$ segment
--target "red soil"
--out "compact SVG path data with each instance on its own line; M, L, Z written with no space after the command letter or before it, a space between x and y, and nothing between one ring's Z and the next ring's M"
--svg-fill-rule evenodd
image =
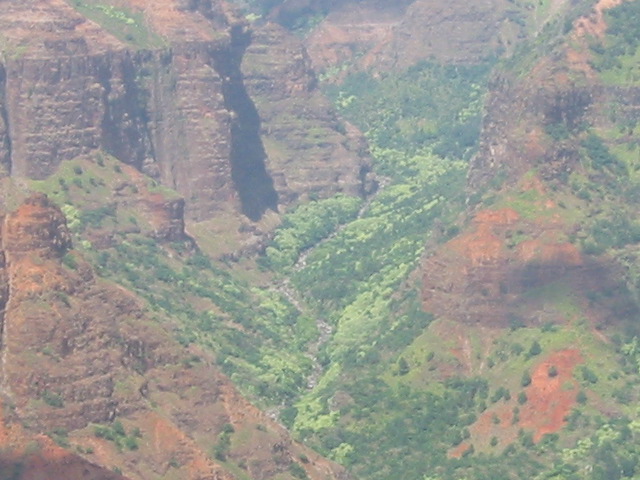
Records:
M512 392L510 401L499 401L481 414L478 419L470 428L471 437L470 441L483 448L488 444L490 438L494 436L498 439L498 444L501 448L516 441L521 430L532 432L534 442L540 441L544 435L558 432L565 424L565 418L575 405L578 390L576 381L573 377L574 368L583 361L583 355L576 349L567 349L553 353L541 361L534 369L531 375L531 384L524 390L527 396L527 402L520 406L517 401L518 392ZM448 451L451 458L460 458L471 443L465 443ZM519 408L519 420L514 422L514 407ZM554 376L549 374L549 370L553 365L558 373Z
M590 58L588 43L592 38L604 38L607 26L604 16L604 11L620 4L626 0L601 0L594 6L592 15L581 17L574 22L574 40L579 46L576 48L570 48L567 52L567 62L570 66L572 70L584 72L589 78L596 76L589 62Z
M466 452L473 446L467 442L463 442L450 452L449 455L452 458L461 458L464 454Z
M526 404L521 407L519 427L525 428L534 430L534 441L538 441L546 434L557 432L564 426L566 417L576 403L577 385L573 375L574 368L584 360L578 349L568 349L556 352L548 357L537 366L531 376L532 381L525 391L528 399ZM551 376L549 372L550 367L555 367L557 375Z
M471 261L471 266L476 266L493 261L501 257L504 244L503 240L493 231L497 227L505 227L514 224L519 218L518 213L512 209L505 208L498 210L484 210L478 213L474 219L475 229L469 233L465 233L457 237L448 244L450 248Z

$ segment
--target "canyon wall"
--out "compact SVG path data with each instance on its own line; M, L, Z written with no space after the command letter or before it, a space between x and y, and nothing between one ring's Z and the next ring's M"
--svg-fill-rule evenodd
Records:
M100 25L85 18L61 0L15 4L0 16L6 39L0 69L0 164L5 175L43 180L62 162L100 148L179 192L185 198L187 218L194 221L210 219L222 211L237 211L256 221L266 210L289 204L310 190L324 197L338 191L362 193L362 169L366 170L366 153L353 144L350 135L338 130L335 114L317 90L306 59L301 60L299 67L306 70L302 88L295 88L288 92L290 106L284 114L272 96L260 98L261 90L245 84L245 69L251 77L256 66L244 59L248 47L277 66L262 72L262 80L274 85L300 84L297 68L290 69L288 51L268 40L270 28L256 32L219 3L167 1L152 8L131 0L122 8L134 25L143 17L148 40L146 45L133 45ZM305 142L283 140L287 150L284 160L263 144L263 136L278 124L276 136L296 138L306 127L303 120L308 117L323 120L331 137ZM278 32L276 40L301 51L284 32ZM30 32L14 18L32 18ZM44 43L31 39L42 32ZM257 37L260 44L252 47Z

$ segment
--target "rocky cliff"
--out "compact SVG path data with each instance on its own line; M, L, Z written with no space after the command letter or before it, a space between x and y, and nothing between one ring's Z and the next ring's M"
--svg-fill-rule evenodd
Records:
M107 6L85 2L45 1L13 3L0 16L3 31L2 58L0 73L0 160L6 175L42 179L51 174L61 162L100 148L179 192L185 198L187 218L196 221L213 218L221 212L239 211L255 221L267 210L291 203L311 184L315 192L325 196L336 191L360 192L363 179L357 174L364 161L362 152L353 151L345 135L335 130L333 140L348 146L335 152L333 142L316 142L315 152L302 145L291 146L297 165L295 174L263 147L259 115L248 92L240 66L255 33L220 3L167 1L150 7L134 1ZM298 72L286 66L262 72L267 81L276 84L296 84ZM310 76L302 88L291 91L304 104L308 95L318 95ZM290 61L267 42L264 54L274 63ZM329 105L309 103L306 108L313 116L324 117ZM335 176L315 175L315 164L334 170ZM329 112L328 129L336 123ZM297 110L294 119L303 114Z
M1 390L4 405L10 405L13 412L4 425L27 425L21 438L46 433L62 446L79 452L90 464L87 471L116 467L129 479L145 479L172 474L187 479L237 479L228 468L234 464L252 478L280 478L295 467L313 479L338 478L342 470L291 440L285 430L241 397L227 379L214 368L208 355L196 349L187 350L170 338L171 325L152 319L133 294L96 277L90 266L72 250L64 216L43 194L28 198L19 208L3 217L2 246ZM14 439L15 455L25 461L33 475L20 478L37 478L34 456L19 449L20 441ZM51 449L50 440L37 440L37 451ZM83 464L81 459L68 459L67 464ZM10 458L1 457L0 462L9 462ZM42 461L42 468L52 464Z

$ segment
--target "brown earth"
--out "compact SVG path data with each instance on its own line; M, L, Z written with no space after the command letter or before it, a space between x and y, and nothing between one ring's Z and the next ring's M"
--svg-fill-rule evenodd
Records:
M565 419L576 403L576 397L578 390L578 384L573 375L574 368L585 361L580 351L576 349L568 349L553 353L535 367L531 376L531 383L525 390L527 397L527 403L520 408L520 420L518 424L520 427L534 431L534 441L538 442L544 435L557 432L567 423ZM549 372L552 367L556 368L557 374L552 376Z
M48 436L26 432L5 404L1 404L0 409L0 444L2 448L0 455L0 473L3 478L11 478L14 473L18 473L21 480L45 480L63 478L67 479L100 480L122 480L126 478L106 468L101 467L57 445Z
M501 49L510 49L524 33L522 27L515 22L510 12L515 7L507 1L497 0L471 3L460 0L445 2L436 2L425 0L416 0L382 5L372 2L342 2L331 7L328 16L304 39L315 69L320 72L326 72L330 80L339 81L349 69L367 70L382 75L395 69L403 69L425 60L433 59L447 63L475 63L484 59Z
M542 322L536 297L522 298L528 292L532 292L554 282L562 282L577 291L598 288L592 277L600 267L584 258L577 247L565 240L569 227L563 220L563 212L547 196L539 179L532 177L522 181L516 193L506 197L506 204L517 202L519 196L535 193L535 199L529 200L531 209L536 212L537 218L522 217L513 207L479 210L462 233L437 249L424 260L423 293L424 308L440 317L465 323L477 323L484 326L505 326L515 319L529 323ZM547 321L564 322L560 317L550 316Z
M603 40L607 27L604 14L606 10L621 4L624 0L600 0L593 8L591 14L587 17L582 17L576 20L573 25L572 42L573 46L567 49L566 56L571 69L576 71L580 71L592 79L596 76L590 63L591 58L589 44L595 39Z
M587 305L587 296L609 289L620 292L620 302L625 302L620 267L609 259L582 256L576 242L570 243L567 239L583 235L580 225L591 206L575 199L569 201L575 204L566 209L551 198L554 191L566 192L565 200L573 195L568 185L570 175L584 171L579 131L582 125L590 125L594 130L611 128L611 120L604 105L620 104L623 118L638 107L635 90L600 85L596 76L581 66L578 57L589 49L563 49L577 61L565 63L559 57L541 56L525 75L512 76L506 72L492 81L478 154L472 159L468 180L470 192L477 191L502 178L502 186L494 189L503 204L519 206L520 217L507 226L501 218L485 221L483 212L475 212L468 229L426 261L426 272L436 272L449 262L456 267L445 274L433 273L425 276L425 308L457 320L502 323L508 318L527 323L540 321L565 322L561 315L543 311L543 305L533 299L535 290L557 282L572 293L576 302ZM572 46L592 35L602 35L606 27L602 11L618 3L601 1L592 14L575 21ZM600 309L594 317L594 325L615 320L615 316ZM562 141L554 141L550 132L562 128L576 135ZM571 209L575 213L572 218L566 215Z

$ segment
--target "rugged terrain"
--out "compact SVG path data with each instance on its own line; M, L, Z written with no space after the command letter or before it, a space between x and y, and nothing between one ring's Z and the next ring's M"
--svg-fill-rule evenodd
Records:
M0 479L39 479L53 471L64 478L322 479L354 477L368 480L517 478L608 479L637 477L639 424L638 315L640 225L636 218L640 187L637 129L638 117L638 1L490 0L484 2L307 0L237 1L47 0L16 2L0 1L0 162L2 169L0 402Z
M312 478L331 478L337 476L338 469L292 441L283 429L241 397L227 379L211 366L211 357L197 350L187 350L171 338L171 325L149 315L131 293L96 277L94 271L81 257L69 252L71 239L64 216L43 194L30 196L16 211L4 217L2 232L4 287L2 329L2 385L5 411L10 407L12 414L5 420L18 419L33 432L47 433L61 445L85 457L87 461L72 456L63 462L97 472L93 478L111 478L94 465L117 468L128 478L153 478L171 476L183 478L236 478L229 470L233 464L250 478L270 478L292 470L294 464ZM38 478L43 473L29 462L38 452L43 451L40 468L44 468L64 454L48 440L35 436L31 439L20 427L7 427L17 435L8 441L25 478ZM240 445L233 439L243 437Z

